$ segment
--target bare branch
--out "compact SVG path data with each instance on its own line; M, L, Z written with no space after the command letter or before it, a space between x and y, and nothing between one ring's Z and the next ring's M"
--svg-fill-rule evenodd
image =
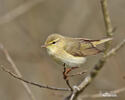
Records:
M65 81L67 85L70 89L72 92L72 88L69 82L69 80L65 80Z
M9 74L13 77L21 81L32 85L35 86L42 88L44 88L52 90L65 91L70 91L70 89L66 88L58 88L51 86L40 84L29 81L26 80L16 75L9 70L2 66L1 65L2 70L8 73Z
M6 57L6 58L11 65L12 68L16 73L19 77L23 77L22 76L20 72L16 66L14 62L10 56L8 52L1 43L0 45L0 48L4 53ZM29 96L31 99L32 100L36 100L35 97L26 83L22 81L21 83L22 83Z
M107 0L101 0L101 6L104 20L106 30L106 34L108 37L112 37L113 33L113 28L111 22L110 16L108 10L107 4ZM111 41L107 42L105 44L105 49L104 53L106 53L109 49L111 45Z
M41 2L43 2L43 0L31 0L23 4L11 11L4 15L5 16L0 17L0 25L7 23L13 20L19 16L25 13L31 9L33 7Z
M107 0L101 0L101 5L104 19L105 26L107 33L106 31L106 35L110 37L111 36L113 35L112 31L113 33L113 30L110 17L108 10L107 4Z
M75 74L71 74L67 76L69 77L74 77L74 76L86 74L87 71L82 71L84 72L79 72Z
M121 43L114 48L109 51L105 56L106 57L108 57L116 53L120 48L124 46L125 42L125 38Z

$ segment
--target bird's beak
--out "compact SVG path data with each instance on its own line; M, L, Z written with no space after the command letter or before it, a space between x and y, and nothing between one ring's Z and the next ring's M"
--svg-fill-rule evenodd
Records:
M46 48L48 46L44 45L41 45L41 48Z

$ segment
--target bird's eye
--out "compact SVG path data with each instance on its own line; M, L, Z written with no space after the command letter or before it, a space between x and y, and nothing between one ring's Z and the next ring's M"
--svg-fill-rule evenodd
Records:
M57 43L55 42L55 41L51 43L53 44Z

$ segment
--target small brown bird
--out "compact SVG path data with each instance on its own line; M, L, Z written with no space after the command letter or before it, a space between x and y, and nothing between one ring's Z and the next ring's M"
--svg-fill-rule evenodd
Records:
M40 47L44 47L47 48L47 51L50 56L58 63L62 65L66 65L65 66L66 69L64 73L66 77L67 75L72 69L76 68L80 65L84 63L85 63L86 59L86 56L93 55L97 54L101 52L101 50L96 47L98 45L106 42L112 40L112 38L108 38L97 40L88 39L84 38L73 38L64 36L57 34L53 34L49 35L44 45Z

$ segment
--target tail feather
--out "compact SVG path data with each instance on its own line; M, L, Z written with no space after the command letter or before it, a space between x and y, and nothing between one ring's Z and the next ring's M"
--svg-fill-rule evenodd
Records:
M107 42L112 40L112 38L106 38L101 40L95 41L92 42L92 43L94 47L95 47L100 44Z

